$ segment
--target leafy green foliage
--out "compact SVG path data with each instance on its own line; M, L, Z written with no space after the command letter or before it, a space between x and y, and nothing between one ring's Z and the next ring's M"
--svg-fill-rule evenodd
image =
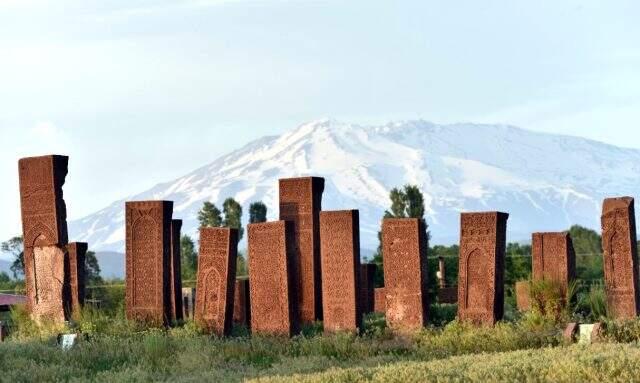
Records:
M11 265L10 269L13 275L14 279L17 279L24 276L24 253L23 236L16 236L0 244L0 250L3 252L12 254L14 256L14 260Z
M262 201L258 201L250 204L249 211L249 223L261 223L267 221L267 207Z
M197 269L197 254L194 241L187 234L183 234L180 241L181 251L181 276L183 280L191 280L195 278Z
M225 227L234 228L238 230L238 242L243 238L244 232L241 221L242 217L242 208L240 204L232 198L227 198L223 204L224 219L221 226Z
M85 257L85 276L87 285L98 285L103 283L103 280L100 275L101 271L95 252L91 251L87 251Z
M198 219L201 228L206 227L220 227L223 221L222 220L221 212L216 205L210 202L206 201L201 209L198 213Z

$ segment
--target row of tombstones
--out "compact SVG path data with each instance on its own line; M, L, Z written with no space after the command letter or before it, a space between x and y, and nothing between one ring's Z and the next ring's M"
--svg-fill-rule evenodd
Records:
M325 179L315 177L280 179L279 186L280 221L248 225L249 295L252 331L256 333L293 334L305 323L323 319L326 331L353 330L361 328L363 313L371 310L363 296L371 296L372 282L361 272L359 240L359 216L357 210L320 211ZM64 320L82 305L86 243L69 244L67 239L66 210L62 189L67 172L68 156L45 156L20 159L19 164L21 205L25 251L25 271L29 309L34 317ZM169 201L126 202L126 299L128 318L161 324L181 319L183 309L180 275L180 221L172 218L173 203ZM498 212L462 213L458 289L459 319L491 325L502 317L504 294L504 258L508 214ZM384 219L382 234L385 280L384 305L389 327L399 330L411 330L424 326L427 318L427 272L425 231L421 219ZM195 319L213 333L228 334L232 324L238 232L224 228L203 228L200 233ZM602 219L605 283L610 311L618 318L636 317L639 305L636 236L633 198L624 197L604 200ZM555 279L565 284L575 275L575 258L567 234L541 233L534 235L534 275Z

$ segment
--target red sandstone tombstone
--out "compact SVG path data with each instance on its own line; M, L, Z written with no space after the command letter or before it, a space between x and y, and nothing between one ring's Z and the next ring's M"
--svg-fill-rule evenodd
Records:
M171 221L173 206L173 201L136 201L126 203L126 310L128 319L142 321L158 326L167 324L171 318L170 287L171 233Z
M232 329L236 266L238 237L238 230L230 228L200 228L200 248L198 260L198 274L195 313L195 319L198 323L209 331L219 336L229 335Z
M275 222L248 224L248 251L250 282L251 330L255 334L284 335L291 336L299 331L294 282L296 281L292 248L293 226L290 222L279 221Z
M506 240L506 229L508 214L499 212L488 212L484 213L461 213L461 231L459 264L458 317L464 321L470 321L477 324L492 325L502 318L504 309L504 272Z
M75 242L70 244L67 246L68 254L68 278L70 298L70 312L76 315L80 313L84 304L85 297L86 259L86 253L88 248L88 244L83 242Z
M361 305L362 313L366 314L370 313L374 311L374 303L375 299L374 290L375 276L377 268L376 264L369 263L365 264L362 264L360 270L360 288L359 294Z
M531 309L530 300L530 281L520 281L515 283L516 297L516 301L517 309L521 311L527 311Z
M245 277L243 278L238 278L236 281L234 301L234 309L233 322L245 326L250 327L250 294L249 279Z
M407 218L398 219L383 219L382 231L383 263L385 284L387 325L392 329L399 331L411 331L419 329L426 325L429 306L427 291L427 258L426 249L427 243L424 223L421 219Z
M24 250L25 278L27 297L27 307L33 319L38 320L45 319L62 323L69 315L65 310L69 304L69 294L65 271L66 247L68 240L66 217L66 206L64 201L62 188L67 174L68 157L55 155L19 159L18 163Z
M181 262L181 248L180 244L181 234L182 220L173 219L171 222L171 249L170 272L170 299L172 320L177 321L183 320L182 295Z
M557 233L534 233L532 236L532 272L534 280L540 280L544 279L556 282L566 291L570 282L575 278L575 253L569 232L559 232Z
M602 238L605 284L608 308L615 319L633 319L639 314L640 296L638 289L638 269L634 201L632 197L610 198L604 201L602 219Z
M572 322L568 324L563 333L563 339L568 343L573 343L574 341L579 328L578 324L574 322Z
M374 288L374 307L373 309L375 313L379 313L384 314L386 313L386 295L384 287L380 287L382 288Z
M317 177L279 179L279 198L280 220L293 222L293 250L296 272L297 276L295 286L299 310L298 316L303 323L307 323L322 319L322 297L320 259L319 214L321 207L322 194L324 189L324 179Z
M338 332L343 330L352 331L357 331L362 328L362 312L359 286L360 262L359 215L357 210L347 210L345 211L324 211L320 213L321 262L322 278L322 295L324 322L324 330L329 333Z

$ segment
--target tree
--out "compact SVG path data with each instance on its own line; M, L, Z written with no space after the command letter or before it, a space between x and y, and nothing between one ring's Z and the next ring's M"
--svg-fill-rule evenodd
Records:
M262 201L258 201L251 204L249 208L249 223L259 223L266 222L267 218L267 207Z
M95 252L91 251L87 251L85 257L85 279L87 285L99 285L103 283L103 281L100 275L101 271Z
M223 204L224 220L222 224L223 227L234 228L238 230L238 243L243 237L244 231L241 220L242 218L242 207L235 199L231 198L227 198Z
M604 277L602 253L602 240L600 235L596 231L577 225L573 225L569 230L576 255L576 269L577 277L581 279L588 280L602 279Z
M18 279L19 277L24 275L24 251L23 240L22 236L16 236L4 242L0 245L1 252L11 253L15 258L10 267L10 269L15 279Z
M217 208L215 204L208 202L204 202L202 209L198 213L198 220L200 224L200 228L207 227L220 227L222 223L221 211Z
M427 248L430 235L424 216L425 212L424 197L418 186L406 184L403 188L393 188L390 192L389 196L391 203L390 209L385 211L384 218L417 218L423 221L425 233L424 238L428 242L424 244L424 248ZM379 287L383 285L382 258L383 258L382 249L382 231L378 232L379 245L377 251L374 255L373 262L379 265L375 282L376 286Z
M195 243L187 234L182 235L180 243L181 247L181 269L182 279L185 280L193 279L195 277L197 268L197 253L195 249Z

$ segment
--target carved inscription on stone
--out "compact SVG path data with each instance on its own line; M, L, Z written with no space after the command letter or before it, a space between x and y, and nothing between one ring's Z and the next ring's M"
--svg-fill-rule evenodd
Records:
M506 244L506 224L509 214L497 212L490 212L486 213L461 213L461 232L459 266L458 307L458 313L461 320L469 321L479 324L492 325L502 318L504 301L504 256Z
M638 289L638 268L634 201L632 197L610 198L604 201L602 219L602 237L605 284L608 307L614 317L618 319L628 319L635 318L639 312L640 297Z
M172 320L179 321L183 319L182 296L181 262L181 249L180 244L182 220L173 219L171 223L171 248L170 271L170 297Z
M293 266L293 255L290 250L293 226L289 223L284 221L273 222L248 225L248 249L250 281L251 327L253 334L294 335L298 330L298 324L294 285L295 276Z
M569 282L574 279L575 273L575 254L569 233L565 232L557 233L534 233L532 237L532 265L533 277L536 281L544 279L557 282L566 292Z
M200 249L198 261L198 274L195 317L196 322L211 332L221 336L230 334L232 326L237 251L238 233L237 229L223 228L200 228Z
M345 211L320 212L321 262L322 278L324 326L326 332L336 332L344 330L355 331L362 328L362 311L360 306L359 291L360 257L359 232L359 215L357 210L349 210Z
M361 264L360 270L359 291L359 296L361 307L364 315L374 311L374 302L375 298L374 293L374 288L375 276L377 268L376 264L369 263L367 264Z
M66 218L66 206L64 201L62 188L67 174L68 157L64 156L51 155L49 156L24 158L19 160L19 171L21 206L24 242L25 247L56 245L64 246L68 242Z
M171 317L170 293L171 221L173 203L169 201L139 201L126 203L126 270L127 318L134 320L140 320L155 325L166 324Z
M423 220L408 218L401 219L384 219L382 229L383 264L384 268L386 301L386 313L387 325L391 328L398 331L412 331L421 328L426 325L428 309L426 235Z
M250 298L249 279L245 277L246 278L237 278L236 283L234 301L234 307L233 322L242 325L249 327L250 325Z
M80 313L84 304L85 296L85 284L86 272L85 267L86 259L86 254L88 247L88 243L78 242L68 244L68 278L70 298L70 311L76 315Z
M322 319L322 298L320 262L319 213L321 209L322 194L324 189L324 179L316 177L281 179L279 183L280 220L292 221L294 229L293 247L296 273L298 277L296 281L296 287L300 320L304 322L311 322Z
M65 304L68 300L65 297L65 272L64 268L66 254L64 249L58 246L42 246L44 247L25 248L25 273L30 276L27 279L27 285L28 307L33 319L37 321L45 320L57 322L64 322L66 319Z

